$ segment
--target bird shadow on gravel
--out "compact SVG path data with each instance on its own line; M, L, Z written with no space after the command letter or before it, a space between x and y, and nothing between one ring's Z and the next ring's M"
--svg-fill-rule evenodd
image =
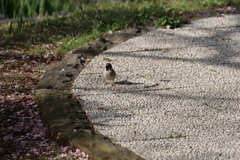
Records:
M121 81L115 82L115 84L120 85L139 85L144 83L137 83L126 80Z

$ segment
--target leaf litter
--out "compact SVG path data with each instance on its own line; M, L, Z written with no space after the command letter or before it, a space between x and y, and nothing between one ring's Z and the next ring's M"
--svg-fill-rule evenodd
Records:
M1 50L0 55L0 121L1 119L0 128L0 138L1 136L0 151L1 159L47 159L51 160L60 159L89 159L88 155L78 149L72 148L68 146L61 146L54 141L49 139L46 134L47 128L43 124L40 118L40 110L34 99L34 93L38 82L47 68L55 63L64 57L64 55L49 54L45 55L36 54L34 55L26 55L17 53L17 50L11 49L6 50Z

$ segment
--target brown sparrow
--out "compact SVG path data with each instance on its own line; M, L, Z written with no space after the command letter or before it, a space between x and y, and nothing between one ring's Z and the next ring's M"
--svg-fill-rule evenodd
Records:
M112 67L113 66L109 63L106 63L106 67L103 72L103 76L106 80L110 80L114 82L115 76L116 78L116 73Z

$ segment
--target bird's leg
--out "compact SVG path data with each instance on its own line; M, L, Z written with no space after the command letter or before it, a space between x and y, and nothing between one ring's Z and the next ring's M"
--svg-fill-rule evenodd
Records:
M105 80L105 84L104 82L105 85L110 84L110 81L109 80Z
M111 85L114 86L116 85L114 81L112 81Z

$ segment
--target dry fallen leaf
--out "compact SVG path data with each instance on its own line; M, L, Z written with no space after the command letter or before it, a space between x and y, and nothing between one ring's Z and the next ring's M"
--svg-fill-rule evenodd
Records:
M116 85L117 84L113 83L111 85L112 87Z
M176 54L180 55L182 54L178 52L174 52L174 54Z

